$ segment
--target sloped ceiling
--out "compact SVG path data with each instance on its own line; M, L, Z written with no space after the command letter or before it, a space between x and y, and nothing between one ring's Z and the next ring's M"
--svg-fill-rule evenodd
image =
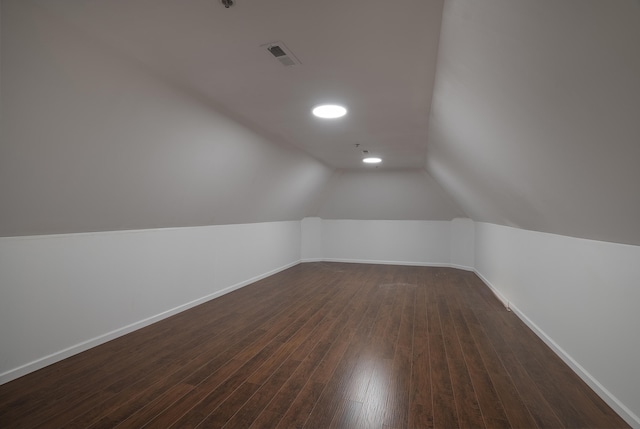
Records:
M330 166L340 168L362 168L361 148L384 157L384 168L423 168L426 150L428 115L433 85L443 0L352 0L344 2L281 0L238 0L233 7L225 9L219 0L120 0L98 1L74 0L31 0L30 2L124 56L143 65L149 70L215 104L220 110L275 141L297 146ZM310 114L313 105L336 101L350 109L347 118L330 122L319 120ZM282 42L303 64L287 68L274 58L263 45L271 42Z
M148 71L29 3L30 2L2 2L2 143L0 147L0 235L10 236L295 220L314 214L310 211L332 173L331 169L298 149L278 144L221 113L206 101L151 75Z
M0 195L0 235L11 235L288 220L305 216L440 219L466 214L475 220L558 234L640 245L640 191L640 3L633 0L481 0L355 0L341 3L321 2L239 0L228 10L217 0L109 0L2 0ZM425 187L403 210L385 205L372 186L390 192L400 182L410 194L420 181ZM350 109L347 118L325 124L309 116L310 107L324 101L344 102ZM286 69L259 46L279 39L302 60L302 65ZM379 170L365 170L360 162L363 147L385 158Z
M433 85L443 0L401 0L391 5L385 0L356 0L343 3L241 0L227 10L216 0L116 0L89 2L82 0L2 0L2 75L0 169L0 235L5 236L290 220L317 215L323 190L335 168L366 168L361 161L363 148L385 159L380 169L404 169L406 175L420 175L425 163L428 116ZM327 123L311 116L312 106L327 101L344 103L350 111L346 118ZM290 68L284 67L260 45L282 40L303 64ZM430 202L432 213L460 213L449 204L437 209L440 200ZM404 216L423 217L421 210L405 210ZM387 212L370 213L371 217L385 217Z
M429 126L427 168L473 220L571 236L639 245L640 241L640 3L630 0L517 1L501 0L446 0L444 9L436 81Z

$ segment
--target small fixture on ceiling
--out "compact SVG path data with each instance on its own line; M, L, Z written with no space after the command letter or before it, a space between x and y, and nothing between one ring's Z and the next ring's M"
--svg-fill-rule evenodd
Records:
M261 48L264 48L283 65L288 67L302 64L300 60L293 53L282 41L276 41L261 45Z
M368 157L361 160L365 163L370 164L378 164L382 162L382 159L378 157Z
M224 6L225 8L229 8L234 5L234 0L221 0L221 2Z
M339 118L347 114L347 110L345 107L338 105L329 104L325 105L320 105L313 108L312 112L314 116L325 119L332 119Z

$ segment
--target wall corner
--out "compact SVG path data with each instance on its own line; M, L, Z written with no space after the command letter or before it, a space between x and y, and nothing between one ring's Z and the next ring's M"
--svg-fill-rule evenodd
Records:
M322 227L322 219L318 217L304 217L301 222L301 262L308 262L319 261L323 260L323 250Z
M450 262L452 267L473 271L475 267L475 223L472 219L466 218L454 218L451 222Z

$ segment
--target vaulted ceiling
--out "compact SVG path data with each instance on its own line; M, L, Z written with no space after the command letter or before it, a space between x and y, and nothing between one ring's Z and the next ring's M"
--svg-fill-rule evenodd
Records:
M333 167L344 168L360 167L362 148L384 157L385 168L423 168L425 159L428 118L434 78L443 1L400 0L390 3L386 0L361 0L336 3L331 2L278 0L240 0L226 10L219 0L203 0L180 2L169 0L117 0L88 2L83 0L40 0L37 4L119 54L146 67L149 71L213 104L222 112L278 142L295 145ZM328 102L341 103L349 109L349 117L328 123L311 116L312 106ZM267 51L269 43L283 44L301 64L287 68Z
M0 155L0 235L13 235L284 220L306 216L445 220L458 216L527 229L614 242L640 245L640 48L640 3L634 0L511 1L507 0L356 0L333 2L239 0L227 10L216 0L109 0L2 0L2 120ZM336 121L322 121L310 115L311 107L324 101L346 104L349 115ZM282 43L301 63L286 68L265 50L270 42ZM361 164L363 148L384 159L381 167L368 167Z

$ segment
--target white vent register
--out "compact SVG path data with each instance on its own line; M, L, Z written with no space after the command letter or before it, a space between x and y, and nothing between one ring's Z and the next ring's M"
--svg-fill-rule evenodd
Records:
M287 67L293 66L302 64L300 61L282 41L277 41L261 45L261 49L262 48L266 49L269 54L276 59L283 65Z

